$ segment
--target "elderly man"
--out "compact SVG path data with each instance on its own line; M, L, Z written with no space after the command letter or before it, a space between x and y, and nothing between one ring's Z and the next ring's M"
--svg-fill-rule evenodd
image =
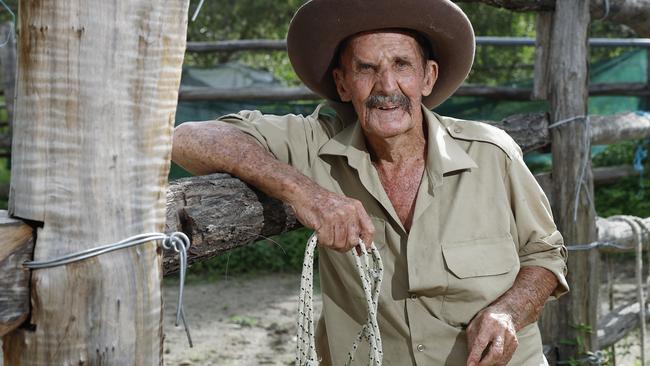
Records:
M501 130L479 123L443 117L429 111L450 96L466 78L474 57L474 35L470 22L459 8L448 0L311 0L298 11L288 32L288 51L294 69L306 85L330 101L328 106L320 106L311 116L271 116L247 110L212 122L182 124L174 133L173 160L195 174L227 172L292 205L301 223L316 231L320 246L320 265L323 311L317 330L317 349L324 365L343 365L355 336L366 319L363 296L349 251L362 238L366 244L374 241L384 261L385 273L380 296L378 318L384 349L384 365L545 365L537 320L547 298L567 292L565 277L566 250L552 219L548 201L523 162L520 148ZM363 366L367 352L361 349L354 361Z

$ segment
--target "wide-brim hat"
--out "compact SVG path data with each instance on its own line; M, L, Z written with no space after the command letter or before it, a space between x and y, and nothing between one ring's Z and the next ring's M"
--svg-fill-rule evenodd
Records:
M439 65L438 78L431 93L423 98L422 103L429 108L435 108L454 93L467 77L474 59L475 41L472 25L461 9L450 1L444 0L312 0L304 4L296 13L290 24L287 37L288 54L294 70L305 85L319 95L334 101L340 101L332 75L333 59L342 40L357 33L367 31L398 28L414 30L420 33L430 41L434 58Z

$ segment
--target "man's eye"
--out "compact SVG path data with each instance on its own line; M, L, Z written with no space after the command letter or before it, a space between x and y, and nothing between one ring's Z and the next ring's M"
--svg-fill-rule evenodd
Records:
M368 72L373 71L374 67L373 69L372 65L364 64L362 64L358 66L358 70L362 72Z
M397 61L396 63L396 67L401 70L401 69L405 69L411 65L408 62L404 61Z

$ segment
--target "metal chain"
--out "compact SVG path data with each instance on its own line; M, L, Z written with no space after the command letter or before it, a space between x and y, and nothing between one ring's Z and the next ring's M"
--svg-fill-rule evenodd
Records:
M179 326L179 320L182 320L190 347L194 347L185 317L183 305L183 297L185 277L187 266L187 251L191 244L189 238L183 232L175 232L169 235L161 233L148 233L136 235L115 243L104 245L73 253L49 260L37 261L28 261L23 263L23 267L33 270L51 268L65 265L77 262L117 250L144 244L149 242L156 241L164 250L173 251L179 254L180 267L179 272L180 279L176 318L175 325Z
M347 366L351 364L361 341L365 338L369 344L369 360L371 365L382 366L383 350L377 319L378 300L383 276L383 264L377 249L373 242L369 254L366 250L364 243L360 239L358 247L361 255L356 255L353 251L349 251L354 258L356 268L360 278L366 301L368 316L366 322L356 336L348 356ZM314 233L310 238L306 247L302 273L298 308L297 366L319 366L319 361L315 346L315 330L313 312L313 270L314 254L317 243L317 238Z

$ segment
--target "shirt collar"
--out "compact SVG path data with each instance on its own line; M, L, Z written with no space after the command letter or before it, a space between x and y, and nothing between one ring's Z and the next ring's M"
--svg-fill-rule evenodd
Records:
M437 185L441 184L443 175L454 172L478 167L474 161L447 131L449 127L444 124L439 116L422 106L424 121L428 129L427 160L427 172L431 183ZM337 155L347 157L349 165L358 170L371 168L370 158L361 127L358 121L349 125L324 144L319 151L319 156L326 155Z

